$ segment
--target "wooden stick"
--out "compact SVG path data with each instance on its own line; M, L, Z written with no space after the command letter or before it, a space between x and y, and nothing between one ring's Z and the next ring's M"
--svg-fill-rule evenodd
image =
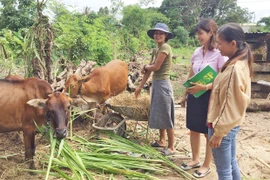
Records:
M242 171L242 170L241 168L240 171L246 179L247 178L249 177Z
M256 132L254 133L253 133L243 138L238 140L238 142L245 140L254 136L258 133Z
M270 169L270 167L266 162L259 158L256 159L268 168Z
M187 152L190 153L190 151L184 147L181 148L183 149Z
M147 122L147 126L146 139L148 140L149 127L148 123Z

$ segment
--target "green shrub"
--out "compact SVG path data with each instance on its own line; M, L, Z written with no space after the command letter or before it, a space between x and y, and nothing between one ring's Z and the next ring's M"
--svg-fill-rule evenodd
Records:
M184 65L188 65L190 64L190 60L194 51L197 48L195 47L185 46L187 47L175 48L171 49L173 50L173 55L176 56L176 60L175 58L174 63L180 63Z
M171 71L170 74L170 78L171 80L175 80L179 78L179 75L175 72Z
M172 42L172 46L176 48L180 48L181 47L186 46L189 39L189 35L188 31L183 28L184 27L178 26L177 26L176 30L175 28L173 32L175 36L172 40L169 40Z

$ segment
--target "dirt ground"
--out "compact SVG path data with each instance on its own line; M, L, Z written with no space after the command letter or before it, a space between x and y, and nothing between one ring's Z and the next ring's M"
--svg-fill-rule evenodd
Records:
M255 180L264 179L270 179L270 112L258 112L256 113L247 113L245 123L241 126L241 130L237 138L237 156L243 179L251 179ZM0 180L21 180L30 179L35 180L40 179L44 179L44 176L38 175L31 176L26 172L20 170L28 167L27 166L24 161L24 149L21 137L17 135L16 131L11 133L1 133L0 140ZM188 131L185 126L185 108L176 107L176 125L175 129L176 141L175 146L177 150L176 155L170 158L174 163L179 164L190 160L191 155ZM145 122L139 122L135 130L134 125L138 121L128 121L127 123L132 135L141 138L140 133L146 138L145 134L143 132L146 126ZM41 154L49 150L49 146L45 140L42 140L37 147L35 159L37 168L42 169L42 163L39 161ZM80 131L81 134L89 134L89 126L85 124L82 124L74 128L74 131ZM211 173L201 180L212 180L217 179L214 162L211 165ZM177 173L173 173L167 176L158 177L159 179L166 180L164 179L177 180L182 179ZM148 134L148 142L153 141L157 136L157 131L150 130ZM205 138L201 135L201 161L203 161L205 146ZM39 134L36 139L39 140L40 136ZM193 173L194 169L188 172ZM6 158L5 156L11 156Z
M237 137L237 157L241 171L243 179L270 179L270 127L270 112L258 112L256 113L247 113L246 120L242 126L241 125L241 130ZM191 157L190 150L189 135L187 135L185 127L185 108L176 108L176 118L177 116L176 128L175 130L178 143L179 143L178 148L180 152L186 149L186 157ZM211 173L203 179L207 180L218 179L214 163L211 163ZM204 136L201 136L201 162L203 161L205 148L205 140ZM179 164L183 161L189 161L178 158L175 162ZM190 170L191 174L195 170Z

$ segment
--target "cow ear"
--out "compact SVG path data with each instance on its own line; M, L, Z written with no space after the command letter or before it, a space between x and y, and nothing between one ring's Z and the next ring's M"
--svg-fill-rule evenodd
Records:
M80 81L84 83L85 82L89 81L90 80L90 76L83 76L85 77L81 77Z
M47 105L46 104L47 99L31 99L33 100L29 100L27 103L28 105L39 108L43 108Z

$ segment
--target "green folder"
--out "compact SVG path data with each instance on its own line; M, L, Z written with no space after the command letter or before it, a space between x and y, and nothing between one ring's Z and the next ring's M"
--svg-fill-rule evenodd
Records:
M213 82L213 81L217 75L217 73L211 66L207 65L204 69L190 78L184 83L182 84L187 88L188 88L194 85L191 84L192 81L194 83L205 84L205 85L210 83ZM199 97L207 91L205 90L203 90L198 92L192 95L195 95L193 96L197 98Z

